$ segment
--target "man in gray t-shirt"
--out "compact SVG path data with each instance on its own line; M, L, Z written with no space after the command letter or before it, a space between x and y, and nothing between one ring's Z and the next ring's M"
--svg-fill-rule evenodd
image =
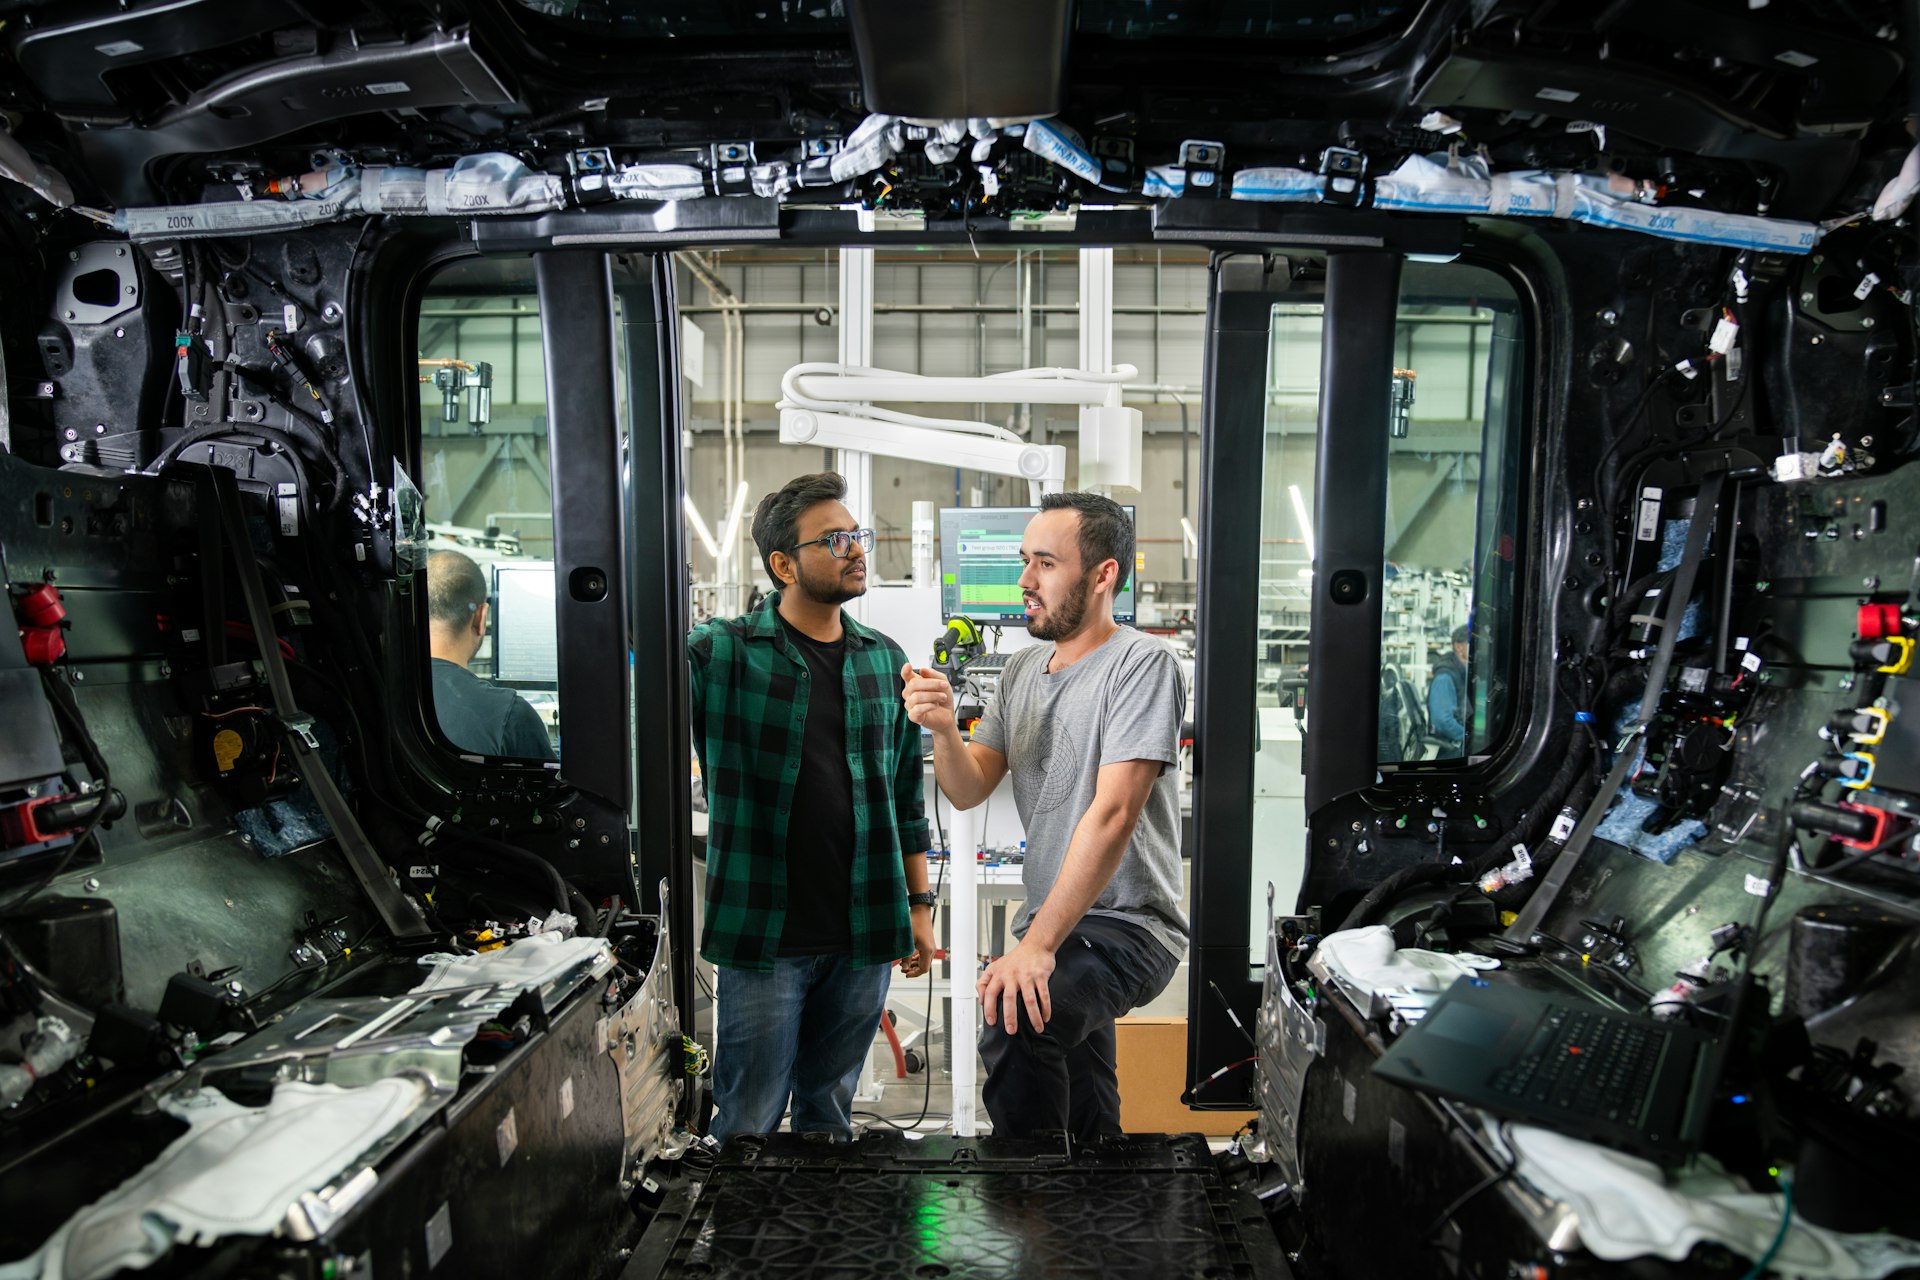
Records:
M1134 561L1132 524L1118 504L1096 494L1048 494L1022 537L1022 586L1030 634L1053 643L1019 651L1006 664L995 700L967 743L956 730L951 686L932 670L903 671L908 716L933 734L937 783L957 809L979 805L1009 772L1027 835L1026 903L1013 928L1019 943L988 966L977 984L984 1016L980 1047L989 1069L983 1097L997 1134L1017 1136L1065 1128L1084 1141L1120 1132L1113 1019L1158 994L1172 977L1189 932L1182 914L1176 752L1186 701L1177 662L1165 643L1114 623L1111 605Z

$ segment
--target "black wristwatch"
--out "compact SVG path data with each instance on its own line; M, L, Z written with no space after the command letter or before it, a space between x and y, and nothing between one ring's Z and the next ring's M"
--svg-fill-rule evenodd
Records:
M910 892L907 896L908 906L933 906L936 902L936 895L930 891L920 891L918 892Z

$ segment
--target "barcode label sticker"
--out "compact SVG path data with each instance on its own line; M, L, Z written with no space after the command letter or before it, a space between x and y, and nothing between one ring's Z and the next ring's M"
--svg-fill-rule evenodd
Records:
M1636 530L1636 540L1644 542L1654 541L1658 538L1663 490L1655 487L1647 487L1642 493Z

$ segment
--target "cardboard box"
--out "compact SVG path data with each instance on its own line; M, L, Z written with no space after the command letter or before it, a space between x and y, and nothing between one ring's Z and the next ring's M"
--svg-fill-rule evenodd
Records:
M1127 1133L1173 1133L1192 1132L1221 1137L1230 1136L1258 1114L1254 1111L1205 1111L1189 1109L1180 1099L1185 1087L1187 1020L1183 1017L1132 1016L1116 1019L1117 1065L1122 1127Z

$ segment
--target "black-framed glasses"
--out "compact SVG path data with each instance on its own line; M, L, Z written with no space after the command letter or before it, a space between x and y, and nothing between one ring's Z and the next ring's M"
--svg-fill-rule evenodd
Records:
M845 558L856 541L864 554L869 553L874 543L875 531L870 528L861 528L850 531L835 531L816 539L796 545L788 550L789 555L805 547L817 544L825 544L834 558Z

